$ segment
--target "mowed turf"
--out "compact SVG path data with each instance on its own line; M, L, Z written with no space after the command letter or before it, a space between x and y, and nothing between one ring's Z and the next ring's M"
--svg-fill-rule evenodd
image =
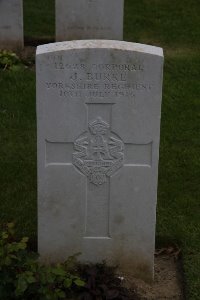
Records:
M183 256L183 263L187 300L200 300L200 177L200 84L200 57L198 52L200 40L200 6L199 1L161 0L125 0L124 40L156 45L164 48L165 58L161 132L161 139L158 196L157 225L156 243L158 247L175 244L181 248ZM32 242L36 245L37 225L36 154L36 128L35 105L35 74L33 70L23 69L14 72L8 71L0 71L0 176L1 180L0 199L0 208L1 222L15 220L18 234L30 236ZM50 0L41 1L37 0L25 0L24 4L25 24L25 37L37 39L46 38L54 39L54 2Z
M35 75L33 71L27 70L22 70L17 72L9 71L1 71L0 74L0 176L1 180L0 197L0 207L1 221L15 221L19 234L27 235L36 241L36 200L37 196L36 177L36 128L35 105Z

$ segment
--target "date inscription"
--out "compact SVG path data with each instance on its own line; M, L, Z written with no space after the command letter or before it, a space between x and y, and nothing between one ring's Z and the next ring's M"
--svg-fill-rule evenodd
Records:
M130 97L134 98L136 94L144 92L147 93L153 89L153 83L140 80L144 71L144 64L140 61L136 61L131 64L95 64L87 65L83 63L70 63L64 62L62 56L50 57L52 67L59 72L58 78L62 79L53 82L49 81L45 81L45 88L50 91L55 91L61 97L70 99L73 98L87 98L91 100L98 98L108 98L112 97L117 98Z

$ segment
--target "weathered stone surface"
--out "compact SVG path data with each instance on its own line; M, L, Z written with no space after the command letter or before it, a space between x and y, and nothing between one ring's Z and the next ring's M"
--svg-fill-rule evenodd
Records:
M12 49L23 48L23 15L23 5L22 0L0 0L0 49Z
M74 253L81 252L80 260L95 262L105 260L109 263L118 265L123 269L145 279L152 279L153 273L157 188L160 124L163 54L161 48L124 42L95 40L67 42L39 46L37 50L37 108L38 142L38 241L40 255L44 261L59 261Z
M87 39L100 39L123 40L123 18L124 0L75 0L77 1L69 0L56 0L56 41L76 40Z

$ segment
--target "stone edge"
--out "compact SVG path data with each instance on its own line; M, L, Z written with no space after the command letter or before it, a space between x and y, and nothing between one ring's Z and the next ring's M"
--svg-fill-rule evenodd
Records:
M39 55L52 52L69 50L86 49L86 48L93 49L99 48L100 49L115 49L119 50L132 51L154 55L160 56L163 57L163 49L159 47L143 44L111 40L77 40L73 41L69 41L53 43L38 46L36 51L36 55Z

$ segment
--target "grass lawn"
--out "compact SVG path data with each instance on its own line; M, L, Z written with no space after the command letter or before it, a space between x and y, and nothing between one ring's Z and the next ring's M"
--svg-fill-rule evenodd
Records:
M125 0L125 11L124 40L137 42L160 46L164 48L165 56L164 83L162 113L158 200L156 245L160 247L171 244L177 244L182 250L187 300L200 300L200 187L200 86L200 57L198 53L200 41L200 5L198 0L173 0ZM32 243L36 246L37 225L36 202L37 198L36 183L36 127L35 104L35 72L30 69L23 69L16 71L0 71L0 179L1 184L0 195L0 214L1 222L15 220L18 234L30 236ZM24 0L24 10L25 36L29 39L45 38L54 39L54 4L52 0Z

